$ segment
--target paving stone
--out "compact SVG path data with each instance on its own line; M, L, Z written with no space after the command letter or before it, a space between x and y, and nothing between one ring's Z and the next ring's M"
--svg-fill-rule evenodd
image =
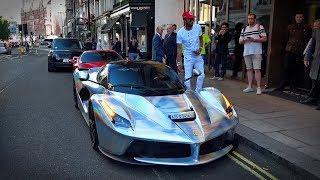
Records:
M287 136L282 134L278 132L274 132L270 133L264 133L268 136L284 144L294 148L304 147L308 146L307 145L299 141Z
M293 130L282 131L281 133L282 133L291 137L298 140L310 145L320 145L320 126L315 126L317 127L312 127L299 129ZM249 121L245 121L243 123L247 122Z
M320 147L316 148L318 147L309 146L305 147L297 148L298 150L299 151L310 156L319 160L320 160Z
M288 116L282 116L284 117L268 118L263 120L267 122L268 122L284 130L292 130L304 128L309 127L320 126L320 121L312 117L306 117Z
M263 133L270 132L280 131L281 130L280 128L273 125L269 123L267 123L263 121L256 120L254 121L247 121L239 122L242 124L252 129Z

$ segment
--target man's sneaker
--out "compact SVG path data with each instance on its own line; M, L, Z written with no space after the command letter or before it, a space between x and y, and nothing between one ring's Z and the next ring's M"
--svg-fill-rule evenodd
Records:
M256 94L259 95L263 94L262 93L260 86L259 88L258 86Z
M220 78L219 76L218 81L223 81L224 80L221 76Z
M253 92L255 90L253 88L249 87L248 87L242 91L245 93Z
M217 80L220 78L215 76L209 79Z

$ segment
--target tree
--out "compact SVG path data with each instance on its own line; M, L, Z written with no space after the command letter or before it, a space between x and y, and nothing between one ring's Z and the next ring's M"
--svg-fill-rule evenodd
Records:
M9 38L10 34L9 26L9 22L1 17L0 18L0 39L3 40L7 40Z

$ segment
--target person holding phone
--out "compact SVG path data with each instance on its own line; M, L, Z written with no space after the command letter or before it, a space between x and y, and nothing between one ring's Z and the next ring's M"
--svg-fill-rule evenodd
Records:
M229 54L228 43L231 41L232 37L228 29L229 29L229 25L226 21L221 24L221 28L217 36L215 36L216 47L215 52L215 59L214 64L215 74L213 78L211 79L216 79L220 81L222 81L226 73L226 69L228 54ZM221 63L221 72L219 69Z
M256 94L259 95L262 93L261 86L261 73L262 49L262 43L267 41L267 36L264 27L261 25L256 23L256 15L252 13L249 13L247 17L248 22L248 26L245 27L242 31L240 35L239 42L240 44L244 44L244 50L243 54L247 71L248 83L248 84L247 88L242 91L245 93L253 92L254 90L252 86L253 76L253 70L255 73L255 77L257 84Z

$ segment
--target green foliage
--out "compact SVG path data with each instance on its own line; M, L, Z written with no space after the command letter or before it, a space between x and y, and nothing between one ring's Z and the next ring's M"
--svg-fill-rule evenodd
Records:
M9 22L1 17L0 18L0 39L3 40L7 40L9 38L10 34L9 26Z

